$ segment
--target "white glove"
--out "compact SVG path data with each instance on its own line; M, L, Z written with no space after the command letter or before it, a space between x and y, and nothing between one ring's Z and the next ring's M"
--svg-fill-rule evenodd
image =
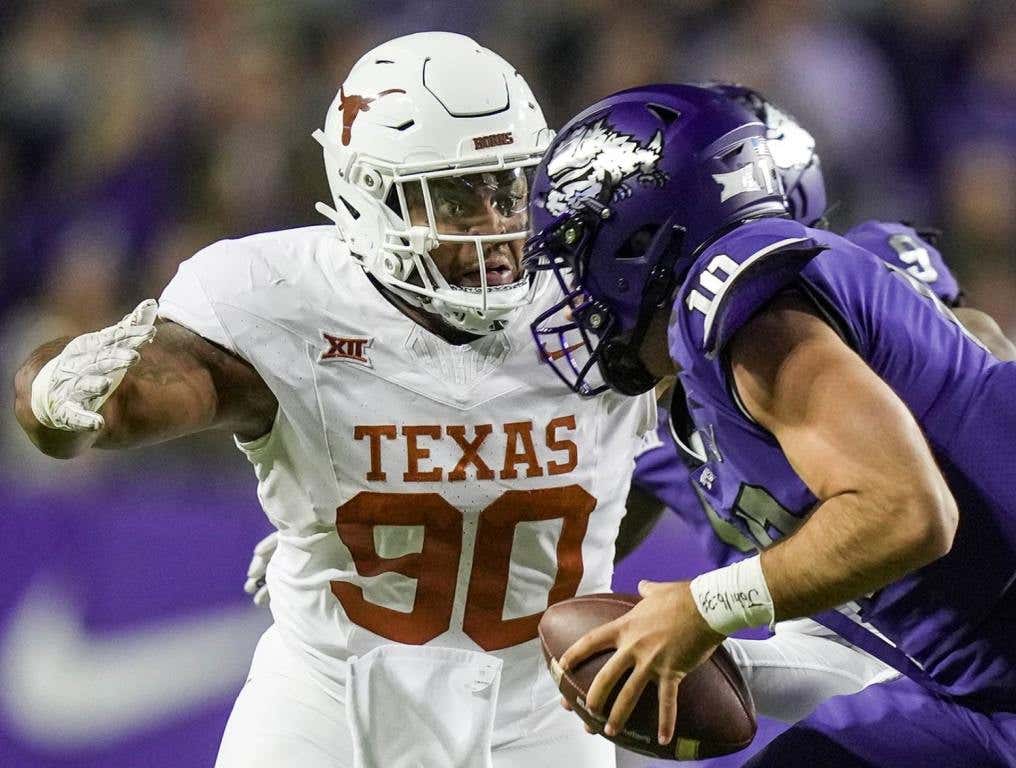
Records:
M141 357L136 348L153 340L156 332L154 324L158 309L157 301L149 299L142 302L117 324L96 332L87 333L72 340L59 355L48 362L33 380L31 406L36 419L46 427L71 431L96 431L104 427L104 418L97 412L122 381L127 369Z
M244 587L244 591L251 596L255 605L264 606L269 603L270 597L266 580L266 575L268 564L277 547L277 532L273 532L264 538L255 546L252 559L247 571L247 577Z

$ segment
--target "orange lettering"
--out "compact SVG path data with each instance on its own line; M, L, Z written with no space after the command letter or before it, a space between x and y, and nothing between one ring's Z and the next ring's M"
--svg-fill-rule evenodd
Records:
M573 440L567 439L558 440L555 434L558 428L565 428L574 431L576 427L576 420L574 415L557 417L548 422L546 429L546 443L548 448L553 451L567 451L567 462L550 461L547 465L547 471L550 476L569 473L576 468L578 459L577 454L577 445Z
M475 550L463 620L463 630L484 650L491 651L522 643L536 636L542 611L521 617L503 620L505 601L508 589L515 530L520 522L561 519L562 525L557 547L557 571L548 596L548 606L572 597L576 594L583 575L582 546L590 516L596 506L596 499L577 485L531 491L512 490L506 492L482 512L478 521Z
M402 427L402 434L407 440L407 470L403 475L404 482L420 482L441 481L443 469L439 466L425 471L420 471L419 462L430 457L430 449L419 447L417 441L418 437L425 436L435 439L441 438L442 431L440 425L410 425Z
M520 464L527 464L526 477L539 477L544 474L543 469L539 466L532 438L532 422L515 422L503 424L506 438L505 460L503 468L500 473L500 479L515 479L519 476L515 467ZM518 446L520 439L521 440L521 451Z
M449 481L462 481L466 479L466 467L472 463L476 468L476 480L490 480L494 478L494 473L478 454L479 449L483 442L494 430L491 424L481 424L474 427L474 439L470 441L465 440L465 427L460 425L447 426L446 433L453 438L462 451L462 455L455 467L449 473L448 477Z
M381 467L381 438L396 439L396 425L373 425L371 426L354 426L354 439L359 440L369 436L370 455L371 467L366 476L367 481L386 481L386 474Z
M390 571L417 580L413 610L408 613L375 604L364 596L363 587L346 581L331 581L331 591L338 598L351 621L375 633L400 643L425 644L449 629L453 608L453 599L462 543L462 513L436 493L400 494L361 492L337 509L336 529L340 539L350 551L357 573L362 577L373 577ZM423 525L425 531L421 551L394 558L382 558L376 550L374 532L380 520L386 525L412 526Z

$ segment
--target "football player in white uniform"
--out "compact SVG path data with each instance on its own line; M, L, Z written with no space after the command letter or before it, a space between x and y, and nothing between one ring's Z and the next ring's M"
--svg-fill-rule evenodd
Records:
M560 709L535 636L545 606L576 594L609 590L615 539L624 508L638 435L656 425L653 397L580 399L539 367L529 332L529 319L558 299L556 286L527 276L519 264L527 227L528 177L552 136L528 85L509 63L464 36L430 32L399 38L370 51L353 66L316 137L322 145L335 208L318 205L335 223L216 243L184 262L157 304L148 300L111 328L41 346L18 374L17 418L35 444L50 456L71 457L90 448L124 448L209 429L228 430L254 466L261 504L280 534L267 576L274 622L262 639L225 731L217 764L223 768L292 765L307 767L614 765L613 745L586 737L577 719Z

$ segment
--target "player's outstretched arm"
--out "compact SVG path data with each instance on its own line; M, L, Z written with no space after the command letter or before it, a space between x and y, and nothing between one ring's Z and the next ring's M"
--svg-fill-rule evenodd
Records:
M950 551L958 520L957 507L915 419L901 400L834 332L803 298L791 294L781 298L744 327L735 338L731 350L731 368L742 402L755 419L775 436L795 470L821 502L796 533L762 553L761 562L778 620L811 615L877 590Z
M255 437L269 430L278 403L252 366L211 342L177 324L155 320L156 303L144 302L117 325L71 339L57 339L36 349L15 376L15 415L31 441L45 454L59 458L70 458L89 448L125 448L154 443L209 429L229 430L245 438Z

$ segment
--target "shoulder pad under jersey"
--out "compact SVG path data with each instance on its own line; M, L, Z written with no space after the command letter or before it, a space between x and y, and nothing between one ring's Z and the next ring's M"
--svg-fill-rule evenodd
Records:
M715 357L740 327L777 294L797 281L799 273L813 258L827 247L814 240L803 225L788 219L762 219L746 223L720 238L699 255L686 276L675 303L673 322L680 322L685 328L687 340L710 358Z
M314 257L323 240L333 237L332 227L308 227L299 229L258 234L235 240L223 240L206 247L182 263L160 297L160 317L180 324L243 357L250 358L252 350L244 350L235 335L235 324L223 315L226 309L236 311L284 325L291 317L305 315L305 307L313 303L314 289L330 296L326 287L318 288L323 282L315 268ZM336 258L342 255L340 247L333 247ZM343 263L335 258L336 269Z
M929 286L936 295L948 306L957 306L962 293L956 279L947 266L939 250L914 228L904 223L869 220L854 227L845 234L845 238L873 253L886 262L898 267Z

